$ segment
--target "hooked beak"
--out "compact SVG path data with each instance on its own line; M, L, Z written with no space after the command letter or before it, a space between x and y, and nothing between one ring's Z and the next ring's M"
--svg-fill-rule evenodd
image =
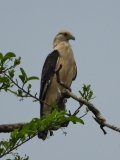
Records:
M75 37L71 35L70 39L73 40L75 40Z

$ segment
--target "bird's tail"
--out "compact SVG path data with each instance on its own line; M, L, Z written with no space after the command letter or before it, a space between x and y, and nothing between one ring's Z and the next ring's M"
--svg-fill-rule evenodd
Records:
M45 140L47 138L48 130L44 131L38 133L38 138L43 139L41 140Z

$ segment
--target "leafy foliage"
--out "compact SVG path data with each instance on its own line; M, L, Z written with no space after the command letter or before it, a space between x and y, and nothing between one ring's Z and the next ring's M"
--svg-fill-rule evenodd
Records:
M50 136L53 136L53 130L61 128L61 124L66 123L72 122L74 124L79 123L84 124L83 119L79 118L76 116L79 111L79 110L83 105L84 104L80 103L80 107L76 110L75 114L71 115L66 113L68 112L64 110L60 111L59 112L58 107L55 102L51 102L50 104L53 109L53 113L49 114L44 118L38 119L40 118L34 118L28 123L21 128L23 129L16 129L12 132L11 132L9 140L2 140L0 143L0 158L6 155L7 154L11 154L14 156L14 160L27 160L30 158L25 155L25 157L24 158L19 156L18 153L13 153L12 151L20 146L37 135L39 131L40 132L45 131L43 130L48 130ZM39 80L39 78L35 76L31 76L29 77L23 68L20 68L20 74L18 79L15 79L15 67L17 67L21 62L21 57L16 58L16 57L15 53L11 52L9 52L4 55L0 52L0 91L4 90L4 91L8 92L8 91L21 98L28 97L34 98L34 101L41 101L35 96L38 94L32 95L31 92L32 85L27 83L30 81L33 80ZM82 91L79 91L80 95L85 99L88 101L92 100L94 98L92 90L90 89L91 85L87 85L83 84ZM87 107L85 113L82 117L86 115L89 112L88 108ZM19 85L18 80L20 80L22 84L22 86ZM12 65L8 66L8 62L12 62ZM17 89L18 90L13 90L14 85L15 87L16 85ZM27 85L26 90L24 89L25 85ZM65 134L66 136L66 132L64 132ZM6 160L11 160L9 159L8 159Z
M17 154L19 153L12 153L10 154L14 156L14 159L13 160L29 160L29 157L25 155L25 157L24 158L19 155ZM5 159L7 160L11 160L12 159Z
M29 97L30 95L29 96L32 86L31 84L27 84L28 81L33 80L39 80L39 78L35 76L28 77L24 69L22 68L20 68L21 75L20 73L19 78L20 79L22 83L22 87L19 86L17 78L16 80L13 79L15 75L15 70L13 69L21 63L21 57L17 58L14 57L16 57L15 53L11 52L8 52L8 53L4 55L1 52L0 55L0 75L1 73L0 78L0 91L2 90L9 91L15 95L19 97ZM13 64L9 67L7 64L10 60ZM12 90L12 88L15 86L17 86L17 91ZM27 91L24 90L24 87L26 83L27 85Z
M90 87L91 87L91 85L87 85L83 84L82 91L79 91L80 94L82 98L88 101L89 101L95 98L94 96L93 98L93 92ZM82 117L86 115L89 111L90 110L86 107L85 113ZM83 106L82 102L81 104L80 102L80 108Z
M80 94L82 98L88 101L89 101L94 98L96 97L93 97L93 92L90 87L92 86L90 85L85 85L84 83L83 88L82 86L83 91L79 91Z
M10 134L10 139L7 141L1 141L0 144L0 157L2 157L7 154L10 154L11 152L12 151L24 143L31 139L37 135L39 131L49 130L50 136L53 136L52 128L54 128L59 129L62 123L67 122L65 121L72 122L75 124L78 122L79 123L83 124L84 122L80 119L75 116L66 117L66 111L61 111L55 110L50 114L49 114L44 118L40 118L42 119L36 118L32 119L32 121L23 126L22 130L16 129ZM18 154L17 157L18 158L20 158Z
M20 68L20 70L22 74L23 75L19 75L19 77L21 80L23 84L24 84L31 80L39 80L39 78L35 76L29 77L27 77L27 75L23 68Z

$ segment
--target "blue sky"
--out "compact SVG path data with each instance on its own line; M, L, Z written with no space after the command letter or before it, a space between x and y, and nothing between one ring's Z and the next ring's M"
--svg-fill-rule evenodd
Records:
M76 79L72 85L72 92L79 96L78 90L82 88L83 84L90 84L96 98L92 102L102 113L108 122L117 126L120 127L120 106L119 102L120 92L120 18L120 0L97 0L85 1L81 0L71 1L73 0L59 1L52 0L50 1L38 0L14 1L0 0L0 51L4 54L10 51L14 52L18 56L22 56L22 61L21 65L30 76L34 75L40 77L43 64L46 57L52 50L52 43L55 36L60 30L64 29L70 31L75 36L76 40L74 41L70 41L76 61L78 70L78 74ZM63 159L76 160L80 159L85 160L91 159L92 160L111 159L119 160L120 154L120 134L107 128L105 128L108 134L104 136L98 125L92 118L92 113L89 112L87 116L83 118L85 125L76 124L78 125L70 124L68 128L66 129L67 135L63 135L61 130L54 132L54 136L45 141L41 141L36 137L22 146L16 151L23 156L25 154L29 155L30 159L38 160L39 159L47 160L48 159L52 160L56 159L59 160ZM1 124L24 122L29 122L32 118L39 117L39 103L32 102L32 99L26 99L20 103L19 98L9 93L1 92L0 119ZM77 108L79 104L70 98L67 104L67 109L73 111ZM32 93L39 93L40 83L39 81L34 81ZM9 134L0 134L0 138L9 139ZM82 116L85 110L85 106L78 115ZM16 75L19 75L19 66L16 70ZM10 156L6 156L7 159Z

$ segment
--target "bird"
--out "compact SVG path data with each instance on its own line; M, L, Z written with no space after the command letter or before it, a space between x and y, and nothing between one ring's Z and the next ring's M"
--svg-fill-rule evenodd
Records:
M60 79L63 83L69 87L71 86L72 81L76 79L77 73L77 68L73 53L69 40L75 40L75 38L69 31L65 30L61 30L55 37L53 41L53 50L47 57L44 63L41 76L40 89L40 93L39 97L40 101L40 116L42 117L46 117L46 115L51 113L53 109L49 104L52 102L55 102L60 110L65 109L64 106L64 100L66 99L62 99L62 103L61 101L59 101L61 94L60 94L64 87L58 84L56 77L55 71L62 65L62 67L60 71L59 70ZM47 136L48 130L41 132L38 133L38 138L45 140ZM63 104L63 108L62 106Z

